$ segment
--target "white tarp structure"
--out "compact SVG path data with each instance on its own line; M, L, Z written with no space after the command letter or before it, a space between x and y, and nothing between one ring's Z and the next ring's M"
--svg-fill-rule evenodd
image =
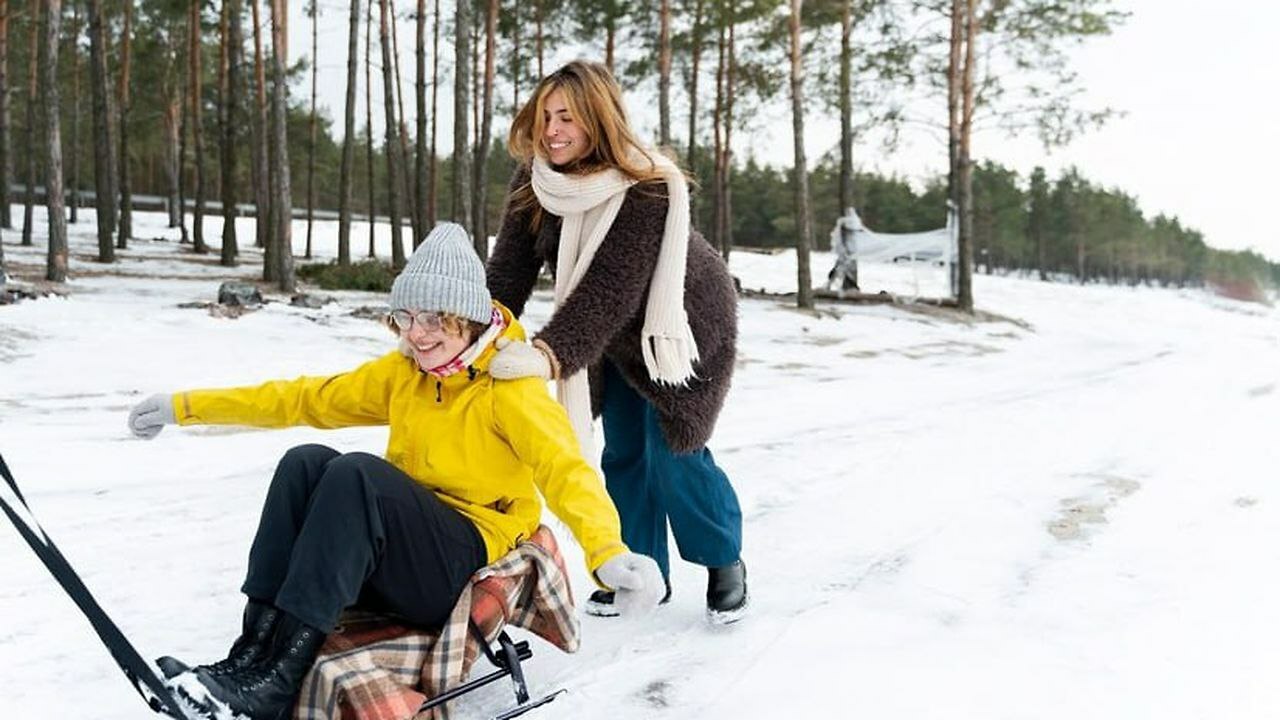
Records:
M834 290L847 290L854 286L846 280L855 263L910 263L914 266L946 267L950 278L951 293L955 295L954 267L958 253L958 223L954 205L948 203L947 224L944 228L916 233L879 233L866 228L854 208L848 208L844 216L838 219L831 233L831 244L836 256L836 262L828 277L828 288Z

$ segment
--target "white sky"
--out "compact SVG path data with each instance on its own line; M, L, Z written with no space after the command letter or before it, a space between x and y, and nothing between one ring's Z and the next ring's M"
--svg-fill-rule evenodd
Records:
M995 131L975 137L974 156L995 159L1026 175L1037 164L1045 165L1052 175L1073 164L1091 181L1135 195L1148 217L1164 212L1203 232L1209 245L1227 249L1254 249L1280 262L1280 231L1267 215L1275 167L1280 166L1280 94L1272 80L1278 65L1269 48L1280 41L1280 5L1262 0L1221 0L1210 7L1190 0L1121 0L1117 6L1132 13L1130 20L1110 37L1093 40L1078 51L1075 64L1086 92L1081 104L1091 107L1110 106L1126 114L1069 145L1048 153L1031 137L1010 139ZM340 124L344 100L347 3L342 0L321 0L319 101ZM918 180L945 170L945 147L927 132L907 131L902 145L889 156L870 143L855 149L859 164ZM792 162L789 109L784 96L756 117L749 132L738 132L735 146L740 158L750 152L763 161L786 166ZM835 145L838 129L835 117L807 117L807 152L810 162ZM401 70L412 124L413 25L406 21L400 27ZM291 57L310 54L310 24L295 1L291 19ZM451 140L450 84L441 87L440 152L447 152ZM654 103L634 92L627 98L638 125L656 125ZM673 121L678 137L685 133L685 100L676 96ZM548 58L548 69L582 51L569 47ZM375 33L374 104L380 107L381 85L377 73L378 46ZM361 71L357 123L363 125L363 67ZM494 124L495 138L506 133L506 120ZM405 16L412 6L401 0L397 9ZM376 106L374 124L381 136L382 122ZM501 105L510 103L509 88L498 98ZM310 87L296 86L295 93L304 98ZM447 1L441 11L452 12Z

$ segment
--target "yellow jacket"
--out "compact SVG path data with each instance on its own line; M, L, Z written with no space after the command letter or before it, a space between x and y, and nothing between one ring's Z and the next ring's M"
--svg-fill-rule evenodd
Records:
M540 522L542 507L535 485L584 549L588 569L593 572L608 559L627 550L621 539L619 517L596 471L583 459L564 409L551 397L541 378L495 381L486 371L496 350L491 344L467 370L439 379L420 371L413 359L396 350L347 372L329 377L303 377L247 387L183 391L174 395L174 414L179 424L237 424L267 427L306 425L321 428L390 425L385 459L437 494L439 499L472 520L484 539L491 564L533 534ZM508 322L502 336L523 341L525 332L505 307L495 303Z

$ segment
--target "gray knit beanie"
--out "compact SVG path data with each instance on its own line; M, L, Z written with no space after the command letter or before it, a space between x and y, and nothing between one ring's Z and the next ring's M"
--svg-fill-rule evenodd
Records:
M390 308L433 311L454 314L477 322L488 323L492 317L491 297L486 285L485 269L474 249L464 228L458 224L445 222L437 225L417 248L393 283L390 299Z

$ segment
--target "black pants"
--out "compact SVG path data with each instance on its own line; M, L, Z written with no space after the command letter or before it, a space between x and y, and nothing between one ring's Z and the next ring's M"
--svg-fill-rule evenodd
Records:
M325 633L332 632L343 609L354 607L393 614L414 625L436 629L444 623L473 572L485 564L488 556L481 535L470 521L396 467L381 458L365 453L342 454L322 445L303 445L289 450L277 465L250 553L247 576L242 591L251 598L273 604Z

